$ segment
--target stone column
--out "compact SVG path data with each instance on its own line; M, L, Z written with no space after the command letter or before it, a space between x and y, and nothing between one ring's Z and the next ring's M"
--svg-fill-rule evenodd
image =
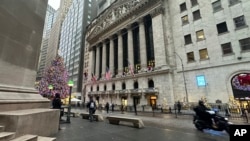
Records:
M106 58L107 54L106 53L107 45L105 41L103 42L102 55L102 78L106 79L105 78L106 69L107 65L106 62Z
M95 75L97 79L99 78L100 68L100 46L97 46L96 51L96 67L95 65L96 69Z
M146 46L145 33L145 29L143 20L142 18L139 22L139 34L140 50L140 57L141 67L142 69L147 68L147 57Z
M153 36L154 48L155 64L155 68L165 68L167 64L166 59L166 50L164 36L163 20L163 16L162 14L152 15L152 24Z
M112 77L114 74L114 42L112 38L110 38L110 55L109 53L110 57L109 63L110 62L109 64L111 65L109 67L111 75Z
M128 28L128 59L130 64L134 67L134 55L133 40L133 33L131 28L132 27Z
M91 52L90 53L90 57L92 61L89 63L90 67L89 65L91 72L89 72L89 73L88 76L89 74L88 78L89 82L92 78L92 73L95 74L95 66L96 68L95 64L96 58L95 59L96 49L95 48L97 47L91 47L93 48Z
M1 1L0 12L1 10L0 19L0 77L0 111L16 110L38 108L49 108L50 104L48 99L43 98L34 87L36 79L37 69L42 38L46 12L47 4L47 0L41 1L33 1L31 2L28 0L17 1L11 0ZM25 16L25 20L23 19Z
M122 35L121 30L118 34L118 75L121 76L123 72L123 48L122 41L123 43L122 39Z

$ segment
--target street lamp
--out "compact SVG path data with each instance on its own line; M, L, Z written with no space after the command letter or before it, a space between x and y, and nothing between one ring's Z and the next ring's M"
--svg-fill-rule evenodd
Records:
M72 88L74 84L73 85L73 81L69 80L68 83L69 88L70 87L69 93L69 97L68 108L67 121L66 119L67 123L70 123L70 119L71 109L71 96Z
M184 73L184 68L182 60L180 56L175 52L174 52L179 59L180 59L182 67L182 72L184 84L186 96L186 98L187 104L189 101L188 100L188 96L186 84L186 79Z
M48 88L50 91L50 97L51 95L51 91L53 88L54 87L50 84L48 87Z

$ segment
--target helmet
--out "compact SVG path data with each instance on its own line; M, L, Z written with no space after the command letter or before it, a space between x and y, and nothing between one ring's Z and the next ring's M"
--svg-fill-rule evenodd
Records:
M198 104L200 105L204 105L204 102L201 100L199 100Z

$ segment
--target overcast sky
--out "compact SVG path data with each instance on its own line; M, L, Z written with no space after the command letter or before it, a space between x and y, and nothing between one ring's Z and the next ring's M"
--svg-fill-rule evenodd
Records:
M60 4L60 0L48 0L48 4L54 8L56 10L59 8Z

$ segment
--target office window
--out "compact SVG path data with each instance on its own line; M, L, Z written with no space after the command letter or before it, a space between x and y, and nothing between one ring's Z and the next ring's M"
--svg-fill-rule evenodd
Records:
M182 23L183 25L189 23L188 19L188 15L186 15L181 18L182 19Z
M205 39L204 32L205 31L201 30L196 32L197 41L200 41Z
M187 60L188 62L192 62L195 61L194 54L194 52L191 52L187 53Z
M250 38L246 38L246 39L239 40L239 41L241 48L242 51L249 50L250 50Z
M198 11L194 11L193 14L193 19L194 21L200 19L201 18L200 11L201 10L196 10Z
M229 0L229 4L232 5L233 5L240 2L240 0Z
M222 22L224 23L217 24L217 28L218 34L224 33L229 31L228 30L226 22Z
M222 9L221 5L221 1L219 0L213 3L212 4L213 10L214 12L218 11Z
M204 60L209 58L208 55L207 49L201 49L200 51L199 49L200 60Z
M229 43L221 44L222 50L223 55L225 55L233 53L230 41Z
M187 10L185 1L184 3L180 4L180 11L183 12L183 11Z
M198 5L198 4L197 0L191 0L191 5L193 6Z
M191 44L192 43L191 34L186 35L184 36L185 42L185 44Z
M246 24L245 19L243 14L242 16L241 16L234 18L235 27L238 28L246 26Z

